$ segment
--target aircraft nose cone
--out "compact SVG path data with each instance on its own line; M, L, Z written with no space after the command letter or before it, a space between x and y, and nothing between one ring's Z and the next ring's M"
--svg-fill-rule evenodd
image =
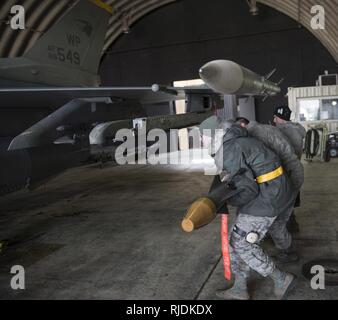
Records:
M207 82L216 79L218 73L218 69L216 65L212 63L209 63L200 68L199 72L201 79L207 81Z

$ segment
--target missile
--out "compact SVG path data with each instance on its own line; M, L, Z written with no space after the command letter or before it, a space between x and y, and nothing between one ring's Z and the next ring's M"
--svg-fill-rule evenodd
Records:
M201 67L199 71L200 77L210 88L219 93L227 95L249 95L268 96L275 95L281 92L279 85L269 80L269 77L261 76L248 69L241 66L233 61L225 60L214 60Z

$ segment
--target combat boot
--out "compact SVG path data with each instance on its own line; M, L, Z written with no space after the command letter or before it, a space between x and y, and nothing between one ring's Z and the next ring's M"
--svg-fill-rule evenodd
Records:
M287 230L292 234L296 234L300 232L299 224L298 223L296 219L296 217L294 213L293 212L287 224Z
M270 277L271 277L274 282L274 293L277 299L280 300L285 300L289 292L295 287L296 283L296 276L290 273L284 272L276 268Z
M224 290L220 290L216 292L216 296L223 299L228 300L249 300L250 298L248 291L247 284L247 280L246 278L237 276L235 280L234 285L230 289Z
M275 256L274 257L277 261L279 263L284 264L296 262L299 260L299 257L293 244L287 249L283 250L279 250L278 254Z

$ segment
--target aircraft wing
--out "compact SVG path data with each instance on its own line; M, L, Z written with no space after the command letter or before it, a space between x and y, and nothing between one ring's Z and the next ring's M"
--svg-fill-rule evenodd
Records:
M12 107L23 107L27 106L42 107L46 106L46 101L51 101L52 105L62 103L79 98L83 99L90 98L110 98L114 101L132 100L136 100L143 104L153 104L185 99L185 94L213 94L212 90L205 87L200 87L178 88L162 86L156 84L150 87L92 87L88 88L84 87L47 87L15 88L0 88L0 93L1 105L7 108Z

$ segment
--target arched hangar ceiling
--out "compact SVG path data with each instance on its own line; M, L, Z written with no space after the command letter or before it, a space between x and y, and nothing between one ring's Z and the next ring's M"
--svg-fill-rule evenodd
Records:
M20 56L32 46L42 33L44 33L67 9L75 0L23 0L19 1L15 0L2 0L0 15L0 57L13 57ZM287 0L283 1L279 0L256 0L258 2L271 7L291 17L312 32L322 43L329 51L338 63L338 25L337 21L338 11L338 0ZM127 24L131 25L150 12L161 7L173 2L183 0L102 0L112 6L114 10L106 36L104 51L108 49L123 32ZM18 32L11 30L8 26L8 14L12 5L19 4L24 4L27 13L26 30ZM325 20L326 20L325 30L313 30L311 27L311 7L320 3L326 10Z
M317 37L328 50L338 63L338 23L337 19L338 15L338 0L286 0L282 1L278 0L258 0L258 1L279 11L291 17L305 27ZM325 8L325 29L320 29L314 30L311 26L311 21L313 17L311 13L311 8L319 4Z

